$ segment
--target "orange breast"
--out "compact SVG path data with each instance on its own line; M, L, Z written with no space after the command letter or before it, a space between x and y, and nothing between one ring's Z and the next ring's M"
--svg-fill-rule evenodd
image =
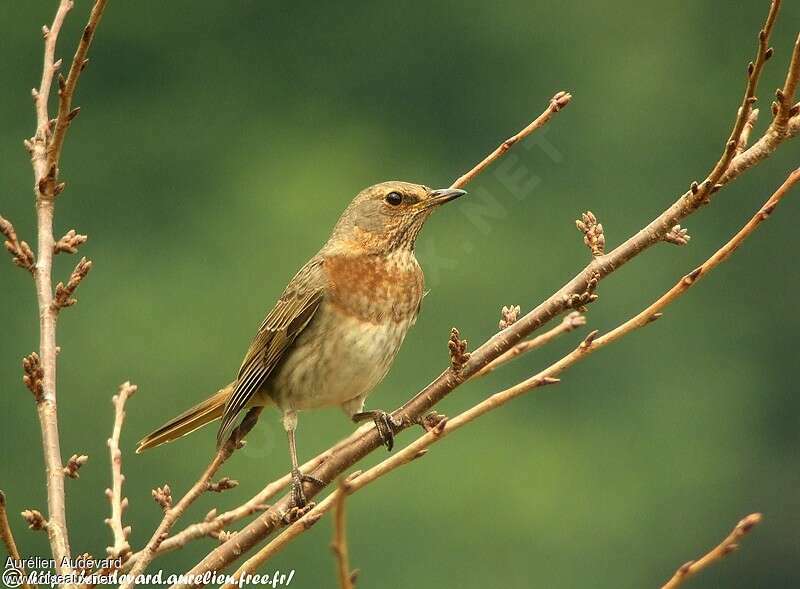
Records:
M424 279L423 274L412 252L404 250L381 256L369 255L338 255L326 257L323 266L330 282L331 287L326 297L339 311L372 323L382 323L387 321L402 322L414 319L418 313L424 290Z

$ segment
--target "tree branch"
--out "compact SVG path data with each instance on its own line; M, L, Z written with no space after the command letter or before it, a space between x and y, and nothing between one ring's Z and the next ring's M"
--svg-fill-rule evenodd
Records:
M32 91L36 116L35 135L24 143L30 152L34 176L34 195L36 200L38 260L35 265L34 272L40 320L40 347L38 355L41 369L40 387L42 392L37 397L37 411L41 429L47 479L48 511L47 529L57 574L68 575L73 571L65 563L71 558L66 519L64 484L65 471L62 462L58 429L56 394L56 329L58 310L73 300L67 288L61 285L61 295L54 298L52 283L52 260L57 248L53 235L54 199L63 190L64 184L58 181L58 167L60 152L67 124L75 115L67 110L77 83L77 71L73 74L74 64L70 71L70 83L60 87L59 114L55 121L55 134L52 129L48 109L48 102L53 79L62 62L55 60L57 40L67 14L73 8L73 0L61 0L51 26L42 28L45 42L42 75L39 88ZM105 4L105 0L96 0L89 21L92 27L96 26ZM83 260L69 281L74 284L73 291L88 270L88 263ZM77 49L83 60L92 36L84 35ZM67 104L66 115L62 111Z
M124 561L130 556L131 548L128 540L131 530L130 526L124 526L122 522L122 516L128 505L128 497L123 497L122 490L125 477L122 473L122 456L119 444L122 427L126 415L125 408L126 401L137 391L137 386L127 381L120 386L117 394L112 397L115 418L111 437L107 440L110 456L112 479L112 485L105 492L109 500L111 508L111 516L104 521L111 529L114 543L106 548L106 552L109 558L114 559L120 558Z
M710 201L712 194L775 151L780 143L800 132L800 120L793 118L785 132L781 132L772 125L766 134L751 147L737 156L736 152L752 114L752 105L759 76L769 53L767 43L780 2L772 2L765 25L760 33L757 53L752 66L748 68L747 84L741 104L737 111L732 131L721 156L702 183L692 183L692 187L650 223L612 251L594 258L584 269L546 300L508 328L501 331L471 353L469 359L458 372L448 369L392 415L402 423L401 430L419 421L422 416L453 390L533 332L581 300L598 282L653 245L660 242L682 220ZM282 515L290 508L291 498L287 495L233 537L214 550L189 572L193 574L222 570L282 524ZM328 484L349 467L379 446L381 439L373 427L365 431L359 430L327 460L310 474ZM473 179L475 170L481 171L503 153L500 147L474 169L457 180L453 186L463 186L466 178ZM319 488L307 484L306 493L309 498L319 492Z
M545 125L552 117L556 113L568 105L572 97L568 92L560 91L553 96L544 112L527 126L517 133L507 139L502 143L491 153L469 171L452 183L451 188L461 188L473 180L489 166L504 155L514 145Z
M640 313L601 337L594 330L571 352L541 372L505 390L498 392L451 419L445 418L412 443L363 473L349 477L345 488L339 488L285 530L241 566L232 577L237 580L243 575L252 573L293 539L307 530L335 505L342 493L352 494L390 472L426 454L429 447L451 432L464 426L481 416L536 388L559 382L557 376L573 365L598 350L660 317L662 310L684 293L701 277L727 259L742 243L771 213L780 201L800 179L800 169L794 171L760 209L733 237L698 268L678 281L674 287Z
M339 487L334 506L334 534L331 548L335 556L337 568L337 574L340 589L354 589L355 584L355 580L358 574L358 570L351 570L349 562L349 553L346 534L346 519L345 502L347 495L347 481L340 481Z
M5 493L0 490L0 539L5 547L7 552L11 559L20 562L22 559L14 538L7 515L7 505ZM27 579L27 573L24 566L15 566L21 576L20 579ZM20 586L24 589L35 589L25 581Z
M131 589L135 585L133 579L145 571L147 567L154 559L159 546L168 536L173 526L191 504L210 488L212 478L224 463L242 443L244 437L256 423L262 408L258 407L250 410L239 426L235 429L227 441L218 451L216 455L201 476L180 500L173 507L171 503L171 494L167 486L154 492L154 499L164 507L164 517L145 547L138 556L130 572L127 582L120 585L120 589Z
M688 562L681 566L667 583L661 589L674 589L681 585L685 580L723 558L738 548L738 542L762 520L762 515L758 513L753 513L741 520L727 537L718 545L698 560Z

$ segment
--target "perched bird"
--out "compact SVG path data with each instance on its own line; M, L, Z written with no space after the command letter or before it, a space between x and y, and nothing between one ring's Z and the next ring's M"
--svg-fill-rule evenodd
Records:
M305 506L302 482L314 479L299 472L295 440L298 411L337 405L355 422L372 418L388 450L392 449L395 423L386 411L364 411L365 398L385 377L408 331L418 316L424 292L424 275L414 255L415 240L428 217L439 206L466 193L458 189L432 190L422 185L393 181L378 184L362 190L344 210L325 246L299 270L262 323L245 356L235 380L207 400L186 411L140 441L136 453L169 442L221 417L217 440L218 447L225 443L246 409L276 405L282 414L291 456L293 497L296 507Z

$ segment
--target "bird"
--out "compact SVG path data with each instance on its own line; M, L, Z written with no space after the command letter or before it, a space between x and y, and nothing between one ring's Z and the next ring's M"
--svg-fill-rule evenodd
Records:
M248 409L275 406L280 411L289 446L293 502L299 509L306 505L303 482L323 483L299 471L295 433L300 411L338 405L353 422L373 421L387 450L392 451L395 430L400 424L385 410L364 410L366 397L386 376L407 334L417 319L425 293L424 274L415 256L415 243L422 227L435 209L467 193L459 188L431 189L424 185L398 181L378 183L359 192L343 212L324 246L298 271L261 324L244 357L235 379L208 399L192 407L143 438L137 446L136 453L176 440L219 418L217 448L225 443Z

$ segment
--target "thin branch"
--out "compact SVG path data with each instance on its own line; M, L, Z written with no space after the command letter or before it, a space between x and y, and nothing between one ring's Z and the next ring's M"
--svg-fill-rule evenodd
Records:
M107 0L96 0L78 45L69 71L66 80L60 78L59 105L52 139L48 145L47 154L47 164L49 168L58 166L62 148L68 127L80 110L71 108L74 94L80 75L88 63L87 55L95 34L96 29L100 22L106 6Z
M550 100L547 107L543 113L523 129L503 142L491 153L466 173L453 182L450 188L461 188L473 180L489 166L504 155L511 147L548 123L552 116L568 105L572 97L568 92L560 91L553 96Z
M776 100L773 107L775 117L773 123L777 129L785 130L789 122L790 118L800 113L800 107L793 105L795 94L800 76L800 35L799 33L794 45L790 64L783 87L776 91Z
M122 523L123 514L128 505L128 498L123 496L122 489L125 479L122 473L122 456L119 443L123 424L126 415L125 408L126 401L137 391L137 386L127 381L120 385L118 393L111 398L114 406L114 423L111 437L107 441L110 457L112 480L111 488L105 490L111 507L111 516L104 521L111 529L114 543L106 548L106 552L109 558L114 559L120 558L124 561L130 556L131 548L128 539L132 528Z
M685 580L725 557L738 548L738 542L762 520L762 515L758 513L753 513L742 519L733 530L720 544L696 561L690 561L681 566L667 583L661 589L674 589L681 585Z
M61 61L55 62L55 52L58 36L66 16L73 6L72 0L61 0L50 28L43 28L45 43L42 77L38 90L33 90L36 115L36 130L33 138L26 144L31 152L31 158L34 174L34 194L36 199L37 221L37 240L38 258L34 272L40 320L40 344L39 355L42 372L41 383L42 393L37 398L37 410L41 431L47 480L48 512L49 521L47 529L57 575L69 575L72 571L68 563L71 557L66 520L64 477L59 438L56 399L56 334L57 310L53 306L52 277L52 260L54 248L53 227L55 184L51 179L55 177L55 169L48 166L46 152L50 136L50 123L48 111L48 100L52 81Z
M335 557L337 568L337 575L340 589L353 589L355 585L355 580L359 571L351 570L349 560L349 551L347 542L346 527L346 512L345 505L347 494L347 482L343 480L340 483L334 506L334 533L331 548Z
M228 440L218 451L214 458L200 477L181 499L173 507L171 497L171 493L166 486L154 492L154 498L164 507L164 517L145 547L139 555L130 572L127 582L120 585L120 589L131 589L134 585L134 578L143 573L155 557L158 547L168 536L173 526L191 504L195 501L204 493L210 490L211 480L218 470L242 443L243 439L257 421L262 408L252 408L241 423L234 431Z
M5 493L0 490L0 538L9 556L15 561L20 562L22 559L14 538L7 515L7 503ZM21 579L27 579L27 573L24 566L20 565L14 567L19 573ZM35 589L26 581L20 585L24 589ZM4 570L9 570L7 566Z
M489 363L471 377L474 380L482 377L492 372L504 364L526 353L544 346L561 335L569 332L586 325L586 317L581 313L577 311L573 311L566 315L559 325L536 337L520 342Z
M348 479L346 493L352 494L390 472L424 455L430 446L444 438L448 434L466 425L481 416L536 388L559 382L557 375L597 350L650 323L660 316L660 311L680 296L702 276L727 259L742 243L771 213L780 201L800 179L800 169L794 171L742 229L696 270L684 277L670 290L643 311L601 337L594 330L571 352L544 370L530 378L491 396L451 419L442 419L439 423L406 447L364 472ZM279 551L290 541L307 530L334 506L343 489L336 490L290 526L243 564L233 575L234 579L253 572Z
M228 511L218 514L216 509L211 510L205 517L203 521L191 524L180 532L164 540L157 548L156 556L184 547L191 541L206 537L216 537L228 526L256 513L269 509L268 502L291 483L291 473L286 475L272 482L246 502ZM329 457L332 452L328 451L310 460L301 466L301 471L306 472L313 470ZM133 554L123 566L122 571L128 571L142 555L142 550ZM365 432L370 426L366 425L362 427Z

